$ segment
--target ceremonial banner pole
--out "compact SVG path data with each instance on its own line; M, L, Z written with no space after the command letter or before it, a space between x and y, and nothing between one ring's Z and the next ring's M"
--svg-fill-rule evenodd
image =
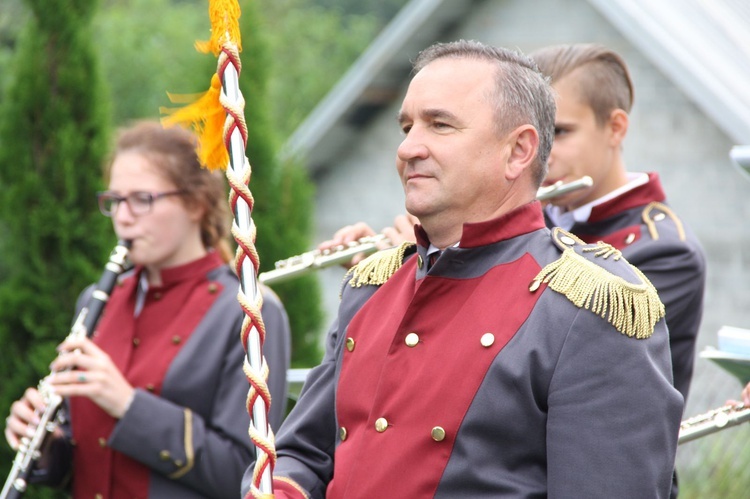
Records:
M240 10L236 0L210 0L209 4L212 32L211 41L196 43L196 48L204 53L210 51L218 56L217 72L212 78L211 89L186 107L178 110L162 110L170 115L162 119L165 124L188 124L196 130L200 141L198 153L203 165L210 169L224 168L231 189L229 201L233 214L232 233L238 246L234 264L240 280L238 299L246 315L242 325L241 340L246 352L243 368L250 385L246 404L251 420L248 433L256 448L256 461L253 473L251 489L246 497L263 498L273 497L272 474L276 459L273 433L268 424L268 411L271 401L267 381L269 370L262 352L262 347L265 340L265 329L260 313L262 298L257 280L259 260L255 245L256 228L251 216L253 200L249 187L251 169L245 153L248 135L244 114L244 99L239 87L241 42L238 22ZM169 95L173 102L186 101L184 97Z

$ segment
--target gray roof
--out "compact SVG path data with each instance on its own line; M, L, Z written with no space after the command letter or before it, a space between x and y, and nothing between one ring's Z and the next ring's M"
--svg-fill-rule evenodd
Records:
M750 144L750 3L746 0L579 0L589 2L708 115L733 141ZM302 157L311 171L326 167L375 114L397 98L411 70L410 58L420 50L447 35L470 10L486 0L411 0L397 15L288 139L283 150L282 155Z

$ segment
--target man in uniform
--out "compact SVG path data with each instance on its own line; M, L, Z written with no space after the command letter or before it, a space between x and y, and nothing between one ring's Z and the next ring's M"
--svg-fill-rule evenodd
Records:
M397 168L405 190L407 211L418 217L417 242L375 254L352 269L344 285L337 319L329 332L324 362L311 372L299 400L278 434L274 486L275 497L469 497L668 497L683 399L673 386L663 307L650 283L611 246L586 244L562 230L548 231L536 193L544 176L553 137L554 101L549 87L530 58L470 41L435 45L420 53L399 117L405 137L397 152ZM246 494L253 483L251 466L242 485Z

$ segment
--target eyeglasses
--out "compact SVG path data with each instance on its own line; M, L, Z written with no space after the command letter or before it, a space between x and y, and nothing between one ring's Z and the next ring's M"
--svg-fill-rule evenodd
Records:
M121 196L110 191L106 191L97 193L98 202L99 208L102 214L109 217L113 216L119 205L123 201L127 203L130 210L133 215L144 215L151 212L153 203L157 200L165 197L184 194L184 190L177 190L158 193L139 191L132 192L126 196Z

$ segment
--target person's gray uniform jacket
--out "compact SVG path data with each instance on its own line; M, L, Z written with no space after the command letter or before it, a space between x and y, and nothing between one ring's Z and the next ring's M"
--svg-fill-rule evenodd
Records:
M254 450L248 434L249 418L245 405L249 385L242 368L244 352L240 339L241 326L244 315L237 301L238 279L226 264L208 273L209 280L221 282L223 290L171 364L163 381L161 397L137 388L133 402L110 436L107 446L132 458L151 468L148 497L161 499L238 498L242 474L253 457ZM267 332L264 354L271 370L269 382L273 402L269 418L272 427L277 428L283 418L287 393L286 375L290 357L290 333L287 315L279 299L270 289L263 287L263 304L261 312ZM71 461L69 443L56 441L48 457L49 467L35 472L34 481L57 485L68 476ZM185 407L192 411L191 444L186 444ZM190 457L194 452L194 466L182 476L171 478ZM78 308L82 307L91 292L90 287L79 298Z
M633 267L603 246L585 246L566 236L556 238L545 228L539 203L534 202L488 223L464 224L460 246L446 249L429 272L426 265L427 234L418 230L417 255L406 256L401 267L385 281L378 281L378 271L403 260L398 251L382 252L359 264L344 287L338 316L329 333L324 361L308 377L298 403L282 426L276 441L278 459L274 475L275 498L435 497L446 498L663 498L669 495L683 400L672 384L668 339L661 305L654 290ZM576 291L589 291L604 283L613 285L610 298L628 296L624 290L636 284L639 299L649 297L649 305L620 306L609 300L608 311L620 310L620 319L647 318L639 328L614 326L617 321L572 303ZM250 489L252 465L243 479L243 495ZM609 291L600 290L592 295L603 299ZM549 284L536 282L542 276L550 277ZM565 291L565 281L578 283Z
M673 211L668 205L658 175L652 172L649 176L649 182L593 208L587 222L577 222L569 230L584 241L592 243L602 241L622 251L623 256L646 275L657 290L666 310L666 318L669 335L675 387L687 398L693 373L696 345L702 317L706 272L705 255L700 243L687 225Z

